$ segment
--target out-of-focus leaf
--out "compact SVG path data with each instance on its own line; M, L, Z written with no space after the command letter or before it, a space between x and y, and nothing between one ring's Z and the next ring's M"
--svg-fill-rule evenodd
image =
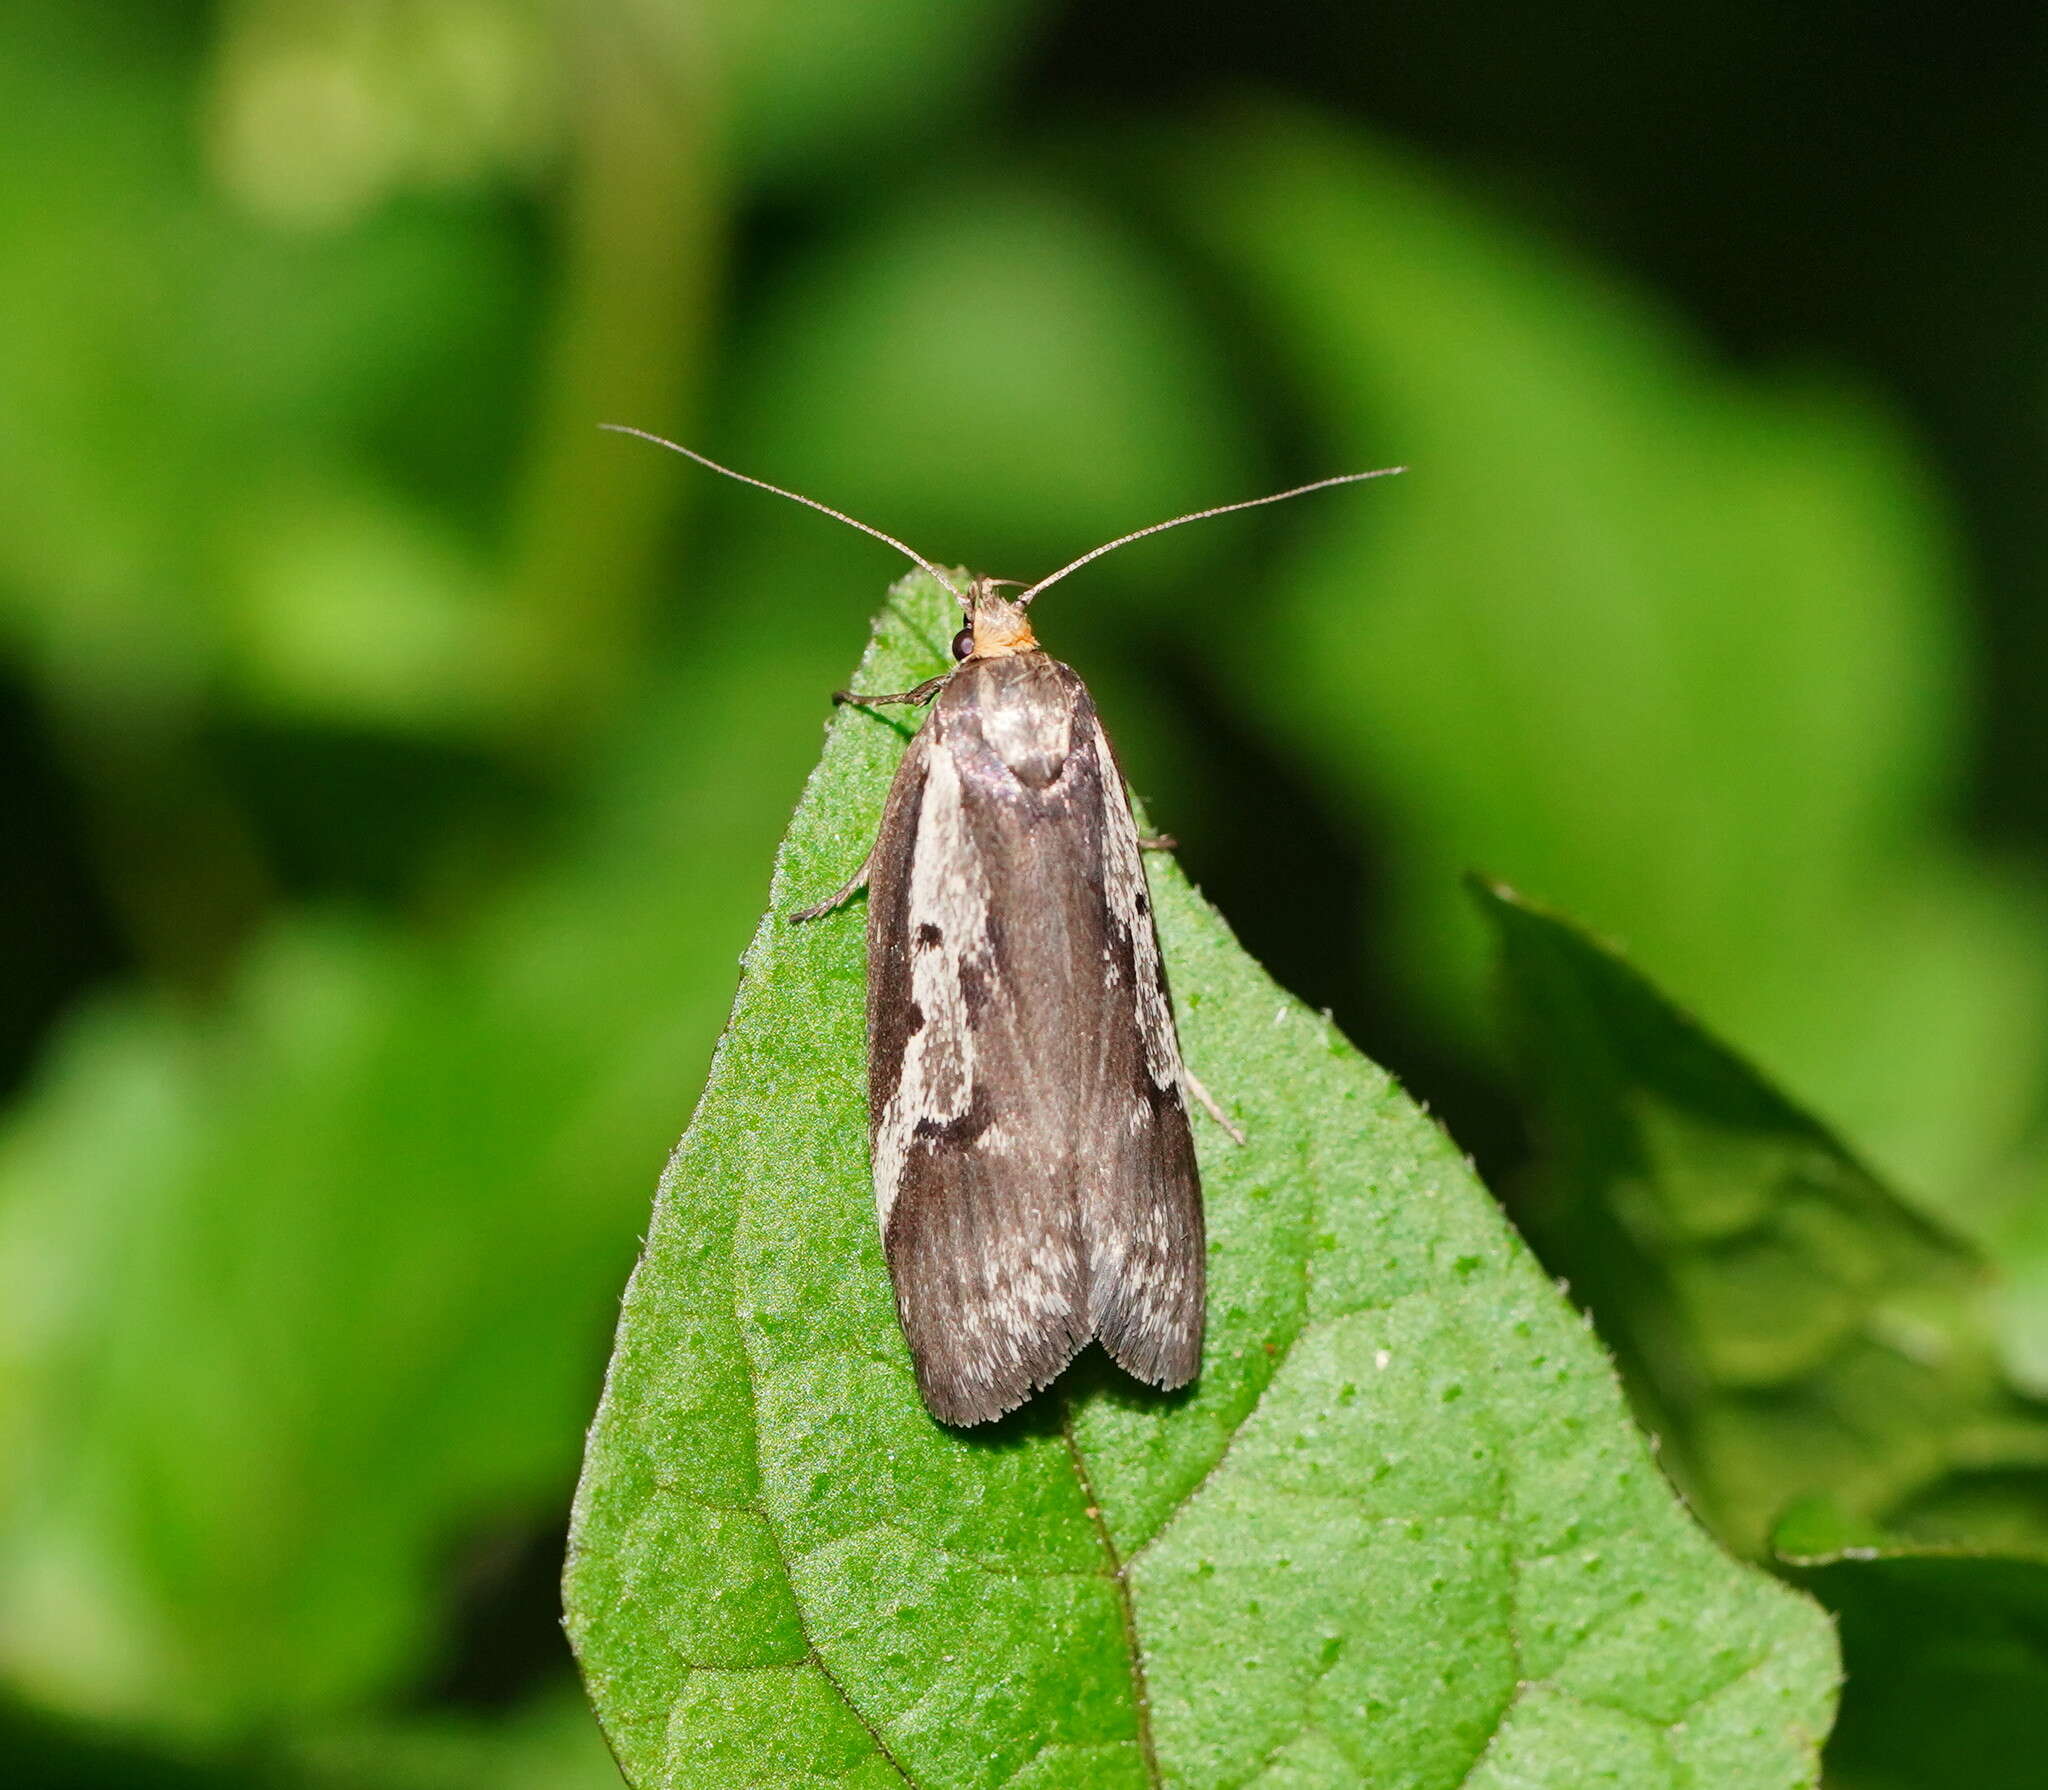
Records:
M667 1173L586 1461L568 1583L571 1630L614 1749L636 1786L1289 1784L1789 1786L1809 1782L1833 1684L1830 1640L1816 1613L1721 1556L1678 1508L1625 1419L1609 1368L1443 1136L1340 1037L1266 981L1172 867L1154 865L1154 888L1191 1063L1236 1111L1250 1142L1237 1149L1203 1126L1213 1292L1204 1374L1190 1394L1160 1398L1086 1372L987 1434L945 1430L918 1403L879 1254L864 1154L860 911L794 929L789 908L840 878L865 850L904 734L872 712L839 716L791 830L705 1097ZM919 576L901 584L858 675L861 688L901 687L947 662L951 600Z
M411 938L361 920L291 920L260 945L220 1014L194 1018L126 999L71 1027L0 1145L0 1674L54 1708L204 1738L345 1714L419 1666L441 1642L446 1550L480 1523L531 1523L565 1494L619 1276L663 1139L678 1130L730 993L730 966L759 900L758 874L810 752L795 705L821 714L830 681L755 620L705 629L685 672L649 699L603 764L598 809L566 832L561 857L443 939ZM748 725L723 725L735 690Z
M1777 1516L1799 1497L1823 1494L1851 1519L1922 1539L2006 1542L2023 1535L2048 1550L2048 1415L2006 1383L1983 1307L1981 1266L1969 1247L1896 1199L1822 1127L1668 1002L1638 972L1574 927L1498 887L1475 890L1499 941L1511 1031L1533 1104L1539 1163L1526 1223L1550 1264L1565 1274L1621 1357L1646 1422L1664 1438L1663 1460L1703 1516L1738 1550L1761 1553Z
M94 1725L72 1724L8 1698L0 1700L0 1752L8 1762L10 1783L22 1790L252 1790L244 1782L165 1748L148 1745L131 1736L111 1734Z
M1028 47L1032 0L715 0L705 11L729 85L736 153L749 171L784 187L834 182L840 172L904 145L974 130L975 109L997 77Z
M1830 1790L1916 1790L1950 1781L1993 1790L2035 1785L2048 1741L2048 1414L2004 1381L1981 1305L1982 1271L1971 1249L1898 1201L1821 1126L1661 997L1638 973L1577 929L1498 888L1476 891L1500 941L1508 1015L1533 1102L1539 1163L1527 1220L1550 1262L1565 1271L1621 1356L1642 1416L1663 1436L1663 1460L1701 1513L1737 1548L1763 1551L1837 1615L1847 1673L1840 1718L1825 1755Z
M262 493L264 516L224 545L224 584L233 594L222 620L226 662L250 708L344 725L382 724L396 732L477 731L502 683L488 651L492 636L482 569L433 515L331 475L290 489L283 480Z
M1935 1784L1969 1785L1972 1790L2033 1790L2048 1754L2048 1557L1911 1543L1846 1521L1822 1499L1788 1513L1772 1540L1779 1563L1835 1612L1847 1673L1839 1721L1826 1749L1829 1790L1924 1790Z
M565 1670L554 1689L502 1714L392 1716L269 1736L268 1744L225 1761L87 1724L65 1724L39 1713L0 1703L0 1741L15 1790L618 1790L620 1778L584 1700Z
M1938 500L1887 416L1837 387L1735 380L1632 294L1489 215L1419 168L1329 126L1269 111L1222 122L1174 149L1185 217L1240 280L1243 300L1291 362L1302 404L1333 443L1332 464L1408 462L1412 475L1368 505L1333 505L1298 519L1304 545L1255 690L1276 692L1274 719L1351 787L1390 836L1398 925L1382 960L1439 1013L1476 1021L1483 952L1454 880L1477 863L1627 939L1642 961L1916 1191L1972 1213L2033 1115L2048 1046L2048 936L2038 903L1960 852L1945 824L1962 756L1959 617Z
M547 1696L501 1720L438 1718L389 1721L321 1734L293 1745L289 1755L292 1790L619 1790L620 1775L582 1698L566 1692Z
M226 9L208 109L211 156L222 183L256 214L296 228L347 222L397 191L442 189L504 174L531 175L554 143L561 62L550 8L536 0L370 0L240 0Z
M0 1156L0 1244L12 1395L0 1534L0 1665L14 1683L58 1709L212 1736L285 1716L342 1709L432 1656L435 1571L459 1524L529 1508L555 1491L588 1370L588 1327L618 1253L585 1206L607 1190L546 1157L568 1089L557 1040L506 1024L514 1015L447 962L361 930L300 926L272 938L218 1022L116 1009L77 1029Z
M344 226L398 194L534 179L561 146L569 87L602 78L603 60L589 56L589 39L625 46L636 59L675 65L692 97L730 129L733 156L745 170L788 184L810 184L903 138L907 124L926 136L960 124L990 81L1026 44L1027 0L709 0L689 7L595 0L564 9L538 0L243 0L228 9L207 108L211 159L225 187L256 215L295 228Z
M1991 1246L2008 1275L2000 1303L2002 1326L2015 1378L2034 1396L2048 1398L2048 1154L2037 1150L2033 1159L2017 1166Z
M364 442L402 431L420 454L419 412L440 406L464 414L478 350L506 336L512 232L503 220L456 211L381 219L350 236L313 243L267 232L238 217L195 177L188 139L191 68L78 30L69 8L32 7L10 22L0 65L0 146L11 172L0 186L0 620L10 655L23 661L57 705L110 730L190 709L225 685L267 706L387 725L443 727L487 700L492 671L470 557L455 520L371 461ZM342 576L377 581L363 615L406 618L369 638L347 631ZM326 598L326 680L298 602L309 592ZM445 690L438 706L420 700L429 685Z

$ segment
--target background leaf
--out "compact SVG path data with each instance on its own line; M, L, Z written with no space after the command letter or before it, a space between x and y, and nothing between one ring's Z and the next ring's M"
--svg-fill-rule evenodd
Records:
M1212 1240L1211 1329L1200 1382L1164 1399L1087 1370L986 1434L946 1431L922 1411L894 1319L865 1170L860 908L800 929L782 916L861 857L905 733L894 719L843 711L793 823L706 1095L666 1174L585 1465L568 1584L571 1631L612 1744L636 1785L955 1784L1473 1784L1809 1784L1833 1679L1828 1635L1816 1613L1720 1556L1677 1506L1623 1416L1609 1368L1442 1135L1333 1032L1262 977L1170 866L1154 884L1191 1065L1226 1096L1250 1145L1201 1136ZM945 663L950 598L914 578L900 585L856 681L897 689Z
M1980 1790L2019 1790L2038 1782L2048 1720L2048 1558L1911 1542L1853 1523L1822 1497L1789 1513L1773 1538L1782 1566L1835 1612L1849 1676L1841 1717L1826 1749L1829 1790L1906 1790L1943 1781L1966 1783Z
M1641 1418L1663 1437L1662 1458L1695 1508L1735 1548L1771 1556L1838 1615L1848 1676L1840 1724L1826 1751L1829 1786L1898 1790L1954 1777L1989 1790L2034 1784L2048 1732L2048 1412L2005 1382L1984 1311L1984 1271L1969 1247L1895 1198L1835 1140L1593 938L1502 888L1473 886L1500 942L1505 1003L1532 1104L1539 1152L1525 1218L1547 1261L1567 1274L1620 1356Z
M1621 1357L1645 1420L1665 1441L1664 1461L1699 1512L1739 1551L1762 1553L1777 1517L1799 1497L1824 1493L1852 1520L1945 1540L1971 1501L2006 1475L2037 1476L2048 1494L2048 1414L2008 1386L1985 1311L1986 1274L1971 1248L1896 1198L1831 1136L1594 939L1500 885L1472 887L1498 938L1511 1033L1530 1098L1538 1154L1525 1222L1548 1262L1567 1276ZM2048 1543L2048 1500L2033 1519Z

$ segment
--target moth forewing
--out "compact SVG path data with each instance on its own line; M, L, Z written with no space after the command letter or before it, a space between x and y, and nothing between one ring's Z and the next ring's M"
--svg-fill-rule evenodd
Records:
M1091 1325L1118 1364L1140 1379L1165 1388L1186 1384L1199 1368L1205 1301L1205 1234L1196 1161L1185 1101L1187 1084L1135 821L1114 752L1084 690L1099 773L1104 848L1100 875L1110 928L1105 967L1123 1037L1136 1039L1131 1062L1106 1081L1102 1128L1122 1144L1120 1172L1105 1177L1084 1210L1091 1264ZM1120 1128L1117 1101L1126 1101Z

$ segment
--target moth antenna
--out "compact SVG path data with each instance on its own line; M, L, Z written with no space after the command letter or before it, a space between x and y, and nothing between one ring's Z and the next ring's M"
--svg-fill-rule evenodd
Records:
M959 601L964 613L969 612L969 600L945 573L902 541L820 501L723 466L695 450L636 426L602 423L600 429L636 437L690 459L711 470L739 482L745 483L811 508L891 546L920 566Z
M1274 503L1326 488L1404 472L1407 468L1399 466L1335 476L1267 496L1203 509L1150 525L1098 546L1030 587L1014 600L1019 608L1027 606L1048 587L1088 563L1117 548L1142 538L1183 524L1237 511Z

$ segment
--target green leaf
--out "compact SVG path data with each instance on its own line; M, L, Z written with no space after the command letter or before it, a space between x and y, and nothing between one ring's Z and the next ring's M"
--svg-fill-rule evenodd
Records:
M1664 1439L1664 1461L1699 1512L1739 1551L1761 1553L1777 1516L1798 1497L1825 1493L1848 1519L1927 1539L2048 1540L2048 1415L2007 1385L1983 1309L1981 1268L1971 1249L1901 1202L1833 1137L1594 939L1504 888L1474 888L1500 939L1509 1020L1535 1113L1540 1169L1526 1221L1546 1260L1566 1274L1621 1359L1645 1419Z
M1663 1460L1701 1513L1738 1549L1763 1551L1837 1615L1848 1678L1827 1761L1830 1790L1911 1790L1955 1782L1992 1790L2036 1784L2048 1728L2048 1414L2005 1383L1980 1300L1982 1269L1969 1248L1899 1201L1831 1136L1594 939L1501 888L1474 888L1500 939L1509 1017L1534 1104L1540 1160L1527 1221L1550 1262L1567 1272L1621 1358L1642 1416L1664 1436Z
M1609 1365L1442 1134L1342 1038L1267 981L1170 864L1153 863L1154 891L1190 1062L1248 1133L1242 1149L1200 1129L1211 1231L1211 1324L1201 1381L1185 1396L1154 1396L1091 1366L990 1432L949 1432L918 1403L876 1236L864 1141L861 910L795 928L783 916L842 878L866 850L906 723L851 709L840 714L790 831L705 1096L668 1169L625 1311L578 1498L567 1593L570 1628L602 1721L631 1782L648 1790L818 1786L1460 1785L1787 1786L1810 1783L1834 1677L1830 1635L1816 1610L1724 1557L1677 1505L1627 1420ZM900 585L858 674L862 688L901 687L947 663L948 600L917 578Z
M1820 1597L1837 1616L1848 1675L1840 1721L1827 1747L1829 1790L1923 1790L1933 1785L1966 1784L1973 1790L2024 1790L2039 1783L2048 1747L2048 1557L1916 1544L1860 1528L1820 1499L1789 1513L1774 1537L1774 1548L1789 1574Z

